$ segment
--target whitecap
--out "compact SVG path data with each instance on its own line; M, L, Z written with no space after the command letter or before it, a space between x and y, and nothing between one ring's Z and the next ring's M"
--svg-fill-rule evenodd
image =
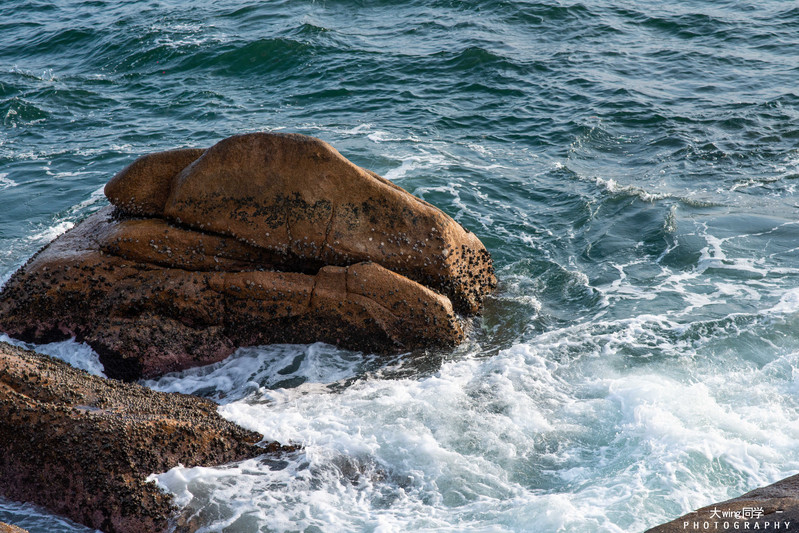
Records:
M36 79L36 80L51 83L59 80L55 74L52 68L43 69L39 75L30 70L22 69L17 65L14 65L9 71L9 72L29 78Z
M80 213L90 207L100 204L104 204L107 202L104 190L105 190L105 186L101 186L92 192L87 199L70 208L70 212L75 213Z
M30 242L39 243L48 243L74 227L76 223L69 221L62 221L43 230L28 236L26 239Z
M391 169L384 174L385 178L393 181L402 178L409 172L419 167L418 159L409 158L402 161L401 166Z
M277 441L304 443L304 451L292 457L253 460L223 469L179 469L153 477L196 510L212 508L219 513L206 531L289 527L352 530L383 528L404 530L450 529L455 522L464 530L516 531L533 523L552 530L609 531L642 530L675 513L674 506L686 510L786 475L797 463L799 437L794 430L776 439L785 421L795 418L799 405L785 394L795 386L792 376L775 363L760 369L739 365L713 373L714 363L704 358L682 357L665 365L659 359L630 370L623 349L630 346L653 347L679 355L687 353L678 337L680 324L653 314L633 318L557 329L511 347L490 358L468 358L445 363L436 374L416 379L362 380L338 392L311 382L292 389L253 390L247 397L220 406L222 416ZM232 382L241 382L232 360L226 367Z
M795 288L786 291L780 298L780 301L776 305L765 311L766 314L773 314L786 315L795 313L799 311L799 288Z
M391 134L390 132L378 130L367 135L368 139L376 143L393 142L419 142L419 140L416 136L410 135L404 136L404 137Z
M668 198L673 198L673 195L662 193L651 193L642 188L631 185L620 185L614 178L606 179L597 176L595 179L597 185L612 194L617 195L627 195L637 197L643 201L649 203Z
M337 132L346 135L357 135L371 130L373 126L371 123L363 123L350 129L337 130Z
M0 173L0 190L6 189L18 186L16 182L9 178L8 177L8 173Z

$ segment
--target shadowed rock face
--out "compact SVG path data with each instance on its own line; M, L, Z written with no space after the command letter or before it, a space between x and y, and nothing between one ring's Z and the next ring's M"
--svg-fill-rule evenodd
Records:
M0 494L8 499L31 502L104 532L145 533L165 531L175 512L170 495L160 492L154 484L144 481L151 474L165 471L177 465L217 465L265 454L290 450L275 443L259 448L260 435L240 428L218 416L215 404L196 397L155 392L137 385L97 378L52 358L0 343L0 442L4 443L0 457Z
M259 133L231 137L206 150L180 150L143 156L113 178L105 188L113 206L100 211L44 249L10 279L0 296L0 330L27 341L44 342L74 336L89 343L101 356L107 375L128 380L222 360L238 346L279 342L303 343L323 341L362 351L395 352L430 346L453 346L464 337L454 311L469 314L479 311L483 297L496 286L490 256L478 239L442 212L373 173L357 167L324 142L310 137Z
M747 530L776 531L799 531L799 475L794 475L770 485L756 489L736 498L704 507L667 523L650 529L645 533L681 533L693 531L738 531Z

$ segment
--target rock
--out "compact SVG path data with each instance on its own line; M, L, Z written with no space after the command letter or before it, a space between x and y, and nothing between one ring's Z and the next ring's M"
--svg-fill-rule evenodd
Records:
M145 480L151 474L165 471L175 466L218 465L266 454L276 454L291 450L274 443L257 446L262 436L242 429L218 416L215 403L195 397L155 392L140 386L95 377L54 359L0 342L0 441L4 444L0 458L0 495L9 499L34 503L78 522L105 532L150 533L164 531L176 520L172 497Z
M468 232L441 211L374 173L355 166L324 141L303 135L254 133L227 138L199 155L197 150L166 152L143 157L115 176L105 188L112 203L129 214L150 214L201 231L225 235L274 253L273 265L286 270L325 265L347 265L370 260L449 296L459 311L470 313L478 312L484 295L496 285L489 254L474 234ZM173 178L167 195L165 175L184 165Z
M119 235L126 235L125 222L115 221L110 207L105 208L44 249L10 280L0 298L0 323L10 336L37 342L46 342L74 336L89 343L98 353L108 377L132 380L218 361L228 356L237 346L283 342L308 343L321 340L355 349L383 351L388 347L407 349L433 343L452 344L459 342L462 332L447 298L373 263L360 263L346 267L325 266L314 275L293 272L259 271L258 265L236 256L238 242L197 233L190 246L177 241L189 232L157 221L155 231L129 238L136 242L117 241ZM104 251L117 246L125 256L144 259L127 248L141 249L142 257L154 241L156 247L168 248L175 262L220 266L228 270L193 270L161 267L159 263L130 260ZM228 250L218 255L191 252L204 246Z
M736 498L704 507L667 523L650 529L645 533L682 533L694 531L716 531L720 532L750 530L777 531L792 531L799 530L799 475L795 475L770 485L756 489Z
M397 352L433 346L454 346L464 338L455 311L470 314L478 311L486 294L496 286L490 256L477 238L439 210L371 172L358 168L321 140L303 136L258 133L231 137L206 150L182 150L144 156L123 170L106 185L106 193L115 206L101 210L44 249L9 280L0 296L0 331L29 342L47 342L73 336L91 345L99 354L108 376L132 380L219 361L240 345L326 341L346 348L376 352Z
M181 149L151 154L141 157L128 166L106 185L105 193L111 202L130 214L146 216L160 216L163 212L165 203L171 190L173 177L203 154L203 149Z
M16 526L7 524L0 521L0 533L28 533L27 530L22 529Z

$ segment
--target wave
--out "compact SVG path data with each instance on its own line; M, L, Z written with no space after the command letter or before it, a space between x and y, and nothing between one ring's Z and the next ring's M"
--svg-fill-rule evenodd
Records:
M507 11L506 21L511 24L520 23L527 25L551 27L549 26L558 26L563 22L579 22L594 18L597 14L583 3L575 3L568 5L562 3L554 4L535 2L526 3L508 2L494 2L499 11Z
M50 533L95 533L95 530L89 528L62 517L56 516L39 507L30 504L15 502L0 498L0 521L20 527L33 532Z
M0 114L2 114L2 122L3 126L10 128L33 125L46 120L50 115L45 109L37 105L32 101L25 98L15 96L0 102Z
M312 57L316 49L314 45L291 39L281 37L277 38L260 39L252 42L227 44L218 49L204 50L188 57L179 63L178 70L183 71L193 71L199 68L206 69L225 75L240 75L260 73L276 73L294 71Z
M410 530L443 527L457 519L466 530L499 525L515 531L532 522L558 528L624 531L628 528L608 517L607 508L626 509L631 501L649 496L654 486L667 491L677 487L693 506L769 480L798 465L795 438L774 439L774 431L799 408L790 398L742 412L732 409L741 395L752 395L752 381L791 386L779 358L759 371L746 366L726 369L716 388L692 378L711 369L702 359L683 356L678 326L657 317L645 316L633 320L552 331L532 343L513 346L488 359L468 359L446 364L434 376L412 381L364 381L338 393L299 388L255 394L264 399L230 402L221 409L222 415L272 438L308 443L304 453L279 463L251 461L227 469L177 468L154 478L191 509L217 509L213 525L241 532L254 525L279 529L290 523L307 527L358 529L397 523ZM673 513L664 500L648 500L648 505L665 506L633 519L638 530ZM610 428L596 427L595 419L610 416L616 421ZM619 372L607 359L638 369L631 374ZM679 357L679 371L668 370L670 358ZM616 493L616 483L635 488ZM782 467L772 466L777 455L784 458ZM575 511L552 516L552 508ZM670 357L645 357L655 350Z

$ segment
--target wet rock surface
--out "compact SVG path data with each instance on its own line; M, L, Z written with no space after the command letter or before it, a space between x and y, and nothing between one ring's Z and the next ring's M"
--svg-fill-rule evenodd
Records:
M0 343L0 442L4 443L0 461L0 494L9 499L34 503L106 533L122 532L128 533L165 531L175 519L172 497L145 480L151 474L165 471L175 466L218 465L266 454L279 454L293 450L274 443L255 446L262 440L260 435L244 430L220 417L213 402L191 396L154 392L141 386L95 377L52 358Z
M756 489L736 498L704 507L667 523L649 529L646 533L681 533L693 531L799 531L799 475L794 475L770 485Z
M464 335L456 313L473 314L480 309L483 298L496 284L490 256L478 239L441 211L373 173L355 166L323 141L302 135L258 133L231 137L206 150L178 150L144 156L119 173L105 187L113 205L98 212L40 252L9 280L0 296L0 331L29 342L47 342L72 337L88 342L99 354L109 377L134 379L219 361L239 346L280 342L299 343L322 341L352 349L379 352L400 352L424 347L457 345Z

